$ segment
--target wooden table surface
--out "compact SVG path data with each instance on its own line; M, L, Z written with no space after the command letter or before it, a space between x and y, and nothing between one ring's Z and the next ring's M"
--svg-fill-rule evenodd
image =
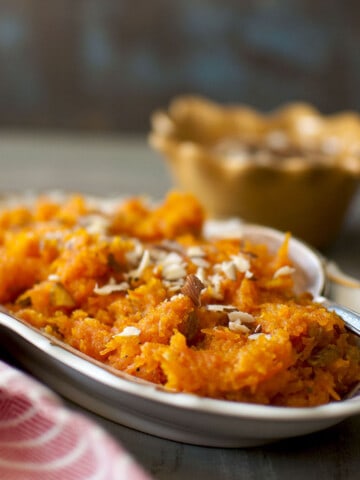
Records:
M258 479L329 480L360 479L360 416L349 419L326 431L300 438L296 438L261 447L246 449L232 449L208 448L177 443L134 431L110 422L67 402L70 408L81 411L99 423L124 445L155 479L174 480L201 478L208 480ZM58 189L70 191L79 191L94 194L146 194L160 198L171 186L171 180L161 159L147 146L145 137L100 137L92 136L1 132L0 137L0 191L5 192L13 191ZM324 253L334 260L348 273L360 278L360 195L357 195L337 241Z

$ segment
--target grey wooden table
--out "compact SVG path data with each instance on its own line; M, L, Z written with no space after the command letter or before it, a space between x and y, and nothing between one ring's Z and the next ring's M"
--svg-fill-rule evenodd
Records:
M201 478L208 480L262 479L321 480L350 480L360 478L360 416L348 420L326 431L300 438L292 439L261 447L248 449L233 449L207 448L176 443L131 430L108 421L67 402L70 408L80 411L104 427L130 451L141 465L158 480L177 480ZM172 185L161 159L147 147L145 138L128 138L32 134L1 132L0 137L0 192L13 191L58 189L96 194L127 193L134 194L147 194L160 198ZM360 278L360 194L354 202L339 238L325 253L334 260L348 273Z

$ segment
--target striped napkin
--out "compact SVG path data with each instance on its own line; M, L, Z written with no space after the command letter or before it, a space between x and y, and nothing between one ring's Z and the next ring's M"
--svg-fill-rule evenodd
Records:
M46 388L28 376L0 361L0 480L7 480L142 480L150 480L150 478L126 451L98 426L80 414L74 413L64 407L58 397Z

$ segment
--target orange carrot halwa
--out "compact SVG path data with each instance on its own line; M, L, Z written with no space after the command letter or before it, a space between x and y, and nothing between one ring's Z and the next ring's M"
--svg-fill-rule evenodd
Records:
M313 406L341 399L360 379L360 352L353 335L347 331L341 318L313 301L310 294L295 295L292 277L293 269L288 256L288 235L277 254L271 254L264 245L253 245L238 238L208 239L203 236L204 213L194 196L172 191L160 205L149 205L142 197L115 202L97 201L77 194L62 201L50 196L40 197L30 205L3 208L0 213L0 302L17 317L101 362L129 374L163 386L171 391L184 392L220 399L282 406Z

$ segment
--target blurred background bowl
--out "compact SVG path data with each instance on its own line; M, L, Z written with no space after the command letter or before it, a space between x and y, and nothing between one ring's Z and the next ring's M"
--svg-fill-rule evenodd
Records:
M360 117L351 111L325 116L321 115L316 109L305 103L291 103L269 114L262 114L255 110L242 105L224 106L196 96L181 96L174 99L167 110L156 111L151 118L152 130L148 139L153 148L162 153L170 169L176 185L196 194L211 217L219 218L236 216L246 221L274 227L289 232L318 248L326 247L333 241L340 229L346 213L357 188L360 171Z

